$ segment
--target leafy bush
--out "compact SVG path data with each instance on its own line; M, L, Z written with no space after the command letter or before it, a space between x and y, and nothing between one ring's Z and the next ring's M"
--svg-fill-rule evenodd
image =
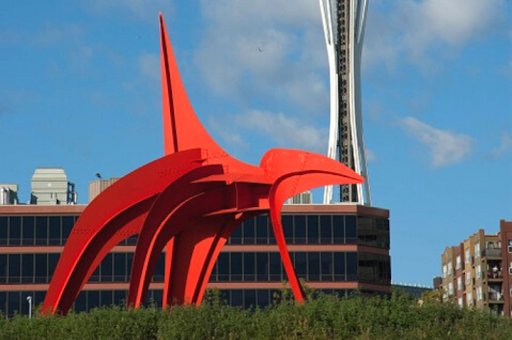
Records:
M207 339L397 339L512 339L512 324L510 320L481 311L463 310L451 304L442 304L432 300L420 306L415 300L404 295L394 294L389 298L356 296L339 299L333 296L321 295L302 305L297 305L286 296L266 309L255 308L247 310L227 306L222 302L218 293L212 292L206 298L202 307L181 306L162 311L156 308L124 309L117 307L95 309L87 313L71 313L66 316L37 316L30 320L26 317L18 316L10 320L0 319L0 339Z

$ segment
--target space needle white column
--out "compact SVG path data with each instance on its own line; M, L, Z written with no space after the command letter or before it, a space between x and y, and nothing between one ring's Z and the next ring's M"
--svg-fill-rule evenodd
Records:
M370 189L363 137L362 117L360 93L360 70L362 49L367 6L367 0L319 0L328 58L330 85L330 121L328 147L327 156L338 160L366 178L365 183L357 185L346 185L340 186L339 203L349 203L371 205ZM338 199L333 199L333 186L327 186L324 192L324 204L336 203Z

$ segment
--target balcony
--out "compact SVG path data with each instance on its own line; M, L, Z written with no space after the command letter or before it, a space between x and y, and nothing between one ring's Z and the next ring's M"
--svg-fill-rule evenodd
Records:
M488 257L501 258L502 254L501 252L501 248L486 248L483 253L484 258L485 257Z
M503 275L500 267L497 271L491 270L490 269L487 273L487 278L491 280L495 280L493 279L499 280L503 279Z
M502 294L499 292L490 292L488 295L488 301L491 303L503 303L503 294Z

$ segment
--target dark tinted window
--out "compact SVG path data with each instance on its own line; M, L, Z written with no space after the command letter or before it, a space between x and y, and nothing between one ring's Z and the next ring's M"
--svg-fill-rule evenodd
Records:
M231 280L236 281L241 281L242 279L242 253L238 252L235 252L231 253Z
M21 261L21 255L19 254L9 254L8 256L9 268L9 280L8 278L9 283L20 283L20 277L21 273L20 269Z
M48 259L48 255L46 254L35 254L35 282L37 283L41 283L48 282L47 273Z
M268 242L268 217L265 215L261 215L256 217L256 238L257 244L267 244Z
M69 236L74 225L74 216L63 216L62 219L62 243L64 244Z
M38 245L47 245L48 243L48 217L46 216L38 216L36 217L35 238L35 244Z
M334 252L334 280L345 280L345 253L336 252L335 254Z
M293 221L293 216L289 215L283 215L282 218L282 224L286 242L289 244L293 243L293 236L294 232Z
M221 252L218 258L218 280L221 281L225 281L229 280L229 266L230 268L229 261L229 253L223 253Z
M320 268L319 253L315 253L311 252L313 253L308 253L308 262L309 280L312 281L319 281L320 279Z
M279 253L270 253L269 258L269 264L270 280L273 281L280 281L281 279L281 261Z
M357 280L357 253L347 253L347 267L346 265L347 271L347 280L349 281L353 281Z
M295 216L294 217L294 222L295 226L294 228L295 236L295 244L305 244L306 242L306 217L302 215L297 215Z
M320 217L320 242L323 244L328 244L332 243L332 223L331 216L329 215L323 215L321 216Z
M61 243L61 220L60 216L50 216L49 219L49 245L60 245Z
M256 279L255 270L255 253L245 253L243 254L244 270L244 281L253 281Z
M254 219L247 219L243 225L243 243L246 244L254 244L255 242L255 226Z
M33 245L34 243L34 227L35 223L34 218L33 216L24 216L22 219L22 244L25 245Z
M308 243L311 244L318 244L319 242L319 226L318 224L319 220L319 216L315 215L313 215L307 217L307 230L308 236L307 234Z
M268 258L269 254L267 252L263 252L261 253L256 253L257 271L257 280L260 281L268 281L268 274L269 274L268 270L269 262Z
M344 232L345 234L344 216L336 215L334 216L333 217L333 238L334 243L338 244L342 244L345 243Z
M324 281L332 281L333 279L333 253L329 252L322 252L321 255L321 280Z
M356 223L356 217L354 216L345 216L345 229L346 243L355 243L357 242Z
M7 267L7 254L0 254L0 283L6 283L7 281L7 274L8 276ZM0 305L0 309L2 309L3 310L1 306Z
M5 245L7 244L8 234L8 218L4 216L0 216L0 245ZM1 310L1 305L0 308Z

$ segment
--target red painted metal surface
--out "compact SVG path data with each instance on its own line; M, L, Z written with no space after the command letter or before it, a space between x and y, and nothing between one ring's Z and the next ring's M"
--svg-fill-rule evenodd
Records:
M262 213L269 213L274 233L291 288L297 301L304 302L304 295L291 261L285 240L280 219L281 208L286 199L309 189L330 184L344 184L361 183L364 179L342 164L323 156L296 150L274 149L264 154L259 167L244 163L229 156L209 135L196 116L186 94L162 17L160 17L164 144L165 156L146 165L123 177L96 197L83 212L70 235L55 271L43 305L43 313L67 313L82 288L102 260L115 245L133 235L139 235L131 272L128 304L137 308L143 303L159 256L165 249L166 255L163 307L174 304L200 304L214 265L222 248L231 234L244 220Z

